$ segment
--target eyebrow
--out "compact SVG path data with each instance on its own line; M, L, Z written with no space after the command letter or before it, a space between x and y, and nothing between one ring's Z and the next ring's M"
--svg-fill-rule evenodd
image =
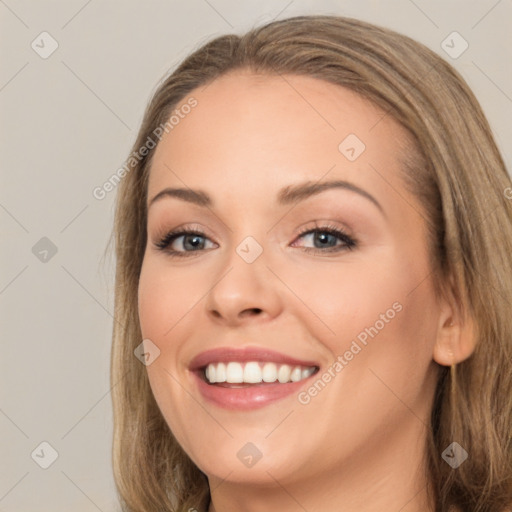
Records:
M277 202L281 205L287 205L301 201L325 191L338 188L351 191L369 200L383 213L385 212L379 202L368 192L352 183L342 180L332 180L320 183L308 182L287 186L280 190L277 196ZM205 192L201 190L195 190L188 188L165 188L153 197L149 203L148 208L156 202L166 197L177 198L190 203L203 207L213 207L214 203L211 197Z

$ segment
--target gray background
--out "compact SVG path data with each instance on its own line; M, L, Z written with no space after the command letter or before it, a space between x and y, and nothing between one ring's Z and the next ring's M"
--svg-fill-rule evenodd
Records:
M2 343L0 401L0 511L118 511L111 472L110 459L112 426L109 368L113 302L113 258L101 259L112 227L114 191L101 201L92 197L93 188L100 186L120 167L130 151L145 105L158 81L195 47L218 34L244 31L254 24L305 13L343 14L387 26L423 42L456 66L471 86L485 110L509 168L511 157L512 71L512 0L450 1L396 0L313 1L287 0L237 2L233 0L139 1L74 0L70 1L0 0L0 111L1 149L0 224L1 228L0 313ZM440 43L455 30L469 43L468 50L455 59L446 54ZM51 41L38 36L46 30L60 45L54 53L45 59L31 47L33 41L40 52L48 51ZM47 441L59 456L46 470L39 465L51 462L51 450L41 442Z

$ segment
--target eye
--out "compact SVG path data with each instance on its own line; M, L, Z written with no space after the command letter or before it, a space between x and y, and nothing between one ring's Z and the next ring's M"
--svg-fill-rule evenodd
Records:
M172 257L185 257L190 256L194 252L198 253L216 246L203 232L197 229L183 228L178 229L167 233L154 244L158 250L164 251ZM305 229L299 234L298 239L308 240L313 243L313 247L303 247L304 251L309 252L326 253L339 252L343 250L353 250L357 245L356 241L341 229L331 225L327 225ZM296 241L291 246L297 246Z
M299 239L309 240L313 245L313 247L304 247L305 252L338 252L344 250L352 250L357 246L356 241L342 230L341 229L331 225L327 225L325 226L315 226L317 227L303 230L299 235Z
M168 233L157 242L154 244L157 248L168 253L172 256L187 256L186 253L199 252L207 248L207 242L213 243L205 236L203 232L193 229L179 229Z

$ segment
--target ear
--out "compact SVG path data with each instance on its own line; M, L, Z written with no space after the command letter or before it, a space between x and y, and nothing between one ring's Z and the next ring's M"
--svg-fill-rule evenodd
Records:
M450 366L461 362L466 359L474 352L476 345L476 332L474 320L469 314L463 315L461 306L453 292L452 281L449 288L439 303L440 312L436 340L433 352L433 359L439 364L445 366Z

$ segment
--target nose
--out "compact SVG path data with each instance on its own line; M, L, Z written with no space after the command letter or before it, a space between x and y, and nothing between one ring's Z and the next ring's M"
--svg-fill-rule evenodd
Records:
M269 321L278 316L282 310L282 298L279 292L279 282L266 266L263 254L255 262L247 263L234 251L226 265L222 267L222 272L216 276L207 295L205 302L207 313L214 322L230 326L235 326L250 322L264 322Z

